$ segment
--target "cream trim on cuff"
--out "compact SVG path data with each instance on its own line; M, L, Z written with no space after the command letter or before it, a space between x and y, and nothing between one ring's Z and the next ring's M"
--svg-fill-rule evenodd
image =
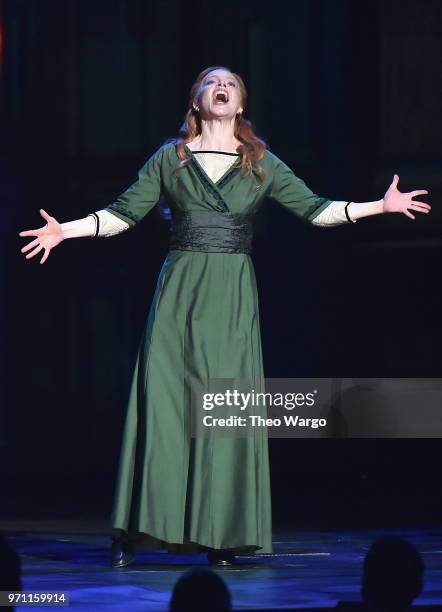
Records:
M127 230L131 226L116 216L105 210L101 210L90 214L84 218L63 223L61 225L64 238L95 237L108 237L113 236ZM97 218L98 220L98 235L97 232Z
M312 220L312 224L323 226L332 226L349 223L345 211L345 207L349 201L332 201L317 217ZM352 204L350 204L347 210L351 219L350 208ZM354 224L357 221L352 219Z
M106 210L100 210L95 213L99 218L99 226L98 237L110 237L116 235L125 231L130 228L129 224Z

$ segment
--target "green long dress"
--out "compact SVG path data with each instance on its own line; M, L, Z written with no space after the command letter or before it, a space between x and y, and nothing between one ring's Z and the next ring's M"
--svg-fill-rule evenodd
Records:
M130 390L111 520L113 529L125 531L144 548L164 548L172 552L196 552L209 548L272 553L271 500L267 436L259 432L247 438L191 438L189 431L189 410L185 388L188 377L243 379L261 381L264 377L262 360L258 302L253 264L249 254L179 250L170 250L159 275L157 286L141 339ZM173 212L202 210L254 214L265 196L273 198L299 216L311 221L330 204L330 200L316 196L292 170L267 149L261 164L267 176L261 185L255 176L244 176L235 164L217 182L211 181L187 146L190 165L173 173L180 161L175 142L169 142L154 153L139 172L138 180L105 209L133 226L155 206L161 195L165 196Z

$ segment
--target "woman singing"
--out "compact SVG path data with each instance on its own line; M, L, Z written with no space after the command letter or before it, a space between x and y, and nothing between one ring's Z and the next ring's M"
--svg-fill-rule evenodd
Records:
M247 95L242 78L226 68L217 66L201 71L191 89L188 108L178 137L160 147L140 169L137 181L108 206L81 219L61 224L43 210L39 210L47 225L39 229L20 232L20 236L35 237L22 250L28 259L44 250L40 263L45 263L52 249L67 238L115 236L139 223L163 195L171 208L173 227L170 250L163 265L139 347L129 397L112 514L113 539L111 561L112 567L124 567L133 561L137 547L162 548L172 552L207 552L211 564L232 564L235 553L272 552L271 503L267 436L259 431L248 437L192 437L189 424L189 380L240 379L260 382L264 379L255 273L250 255L253 217L265 197L275 200L300 217L318 226L333 226L380 213L398 212L415 219L411 211L429 213L430 205L412 199L428 191L399 192L397 174L382 200L360 203L331 200L315 195L255 134L251 123L244 118Z

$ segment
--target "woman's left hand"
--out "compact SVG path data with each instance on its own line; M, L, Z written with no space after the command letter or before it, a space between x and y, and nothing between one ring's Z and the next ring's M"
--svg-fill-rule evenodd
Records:
M429 204L422 202L412 200L413 197L420 195L428 194L428 190L416 190L406 193L401 193L397 188L399 180L399 176L395 174L391 184L384 196L383 201L383 212L400 212L406 215L412 219L416 217L409 211L412 210L425 213L430 212L431 208Z

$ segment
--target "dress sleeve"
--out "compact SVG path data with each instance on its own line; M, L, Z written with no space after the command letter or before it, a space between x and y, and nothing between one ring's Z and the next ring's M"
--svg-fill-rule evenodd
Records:
M103 210L108 211L130 226L134 226L153 208L160 198L162 182L161 177L161 171L164 147L162 147L152 155L138 172L138 178L129 188L119 195L115 201L105 207Z
M274 163L272 171L271 182L267 195L281 204L294 214L311 222L324 210L333 202L330 199L318 196L307 187L303 180L296 176L292 170L283 162L273 155L272 156Z

